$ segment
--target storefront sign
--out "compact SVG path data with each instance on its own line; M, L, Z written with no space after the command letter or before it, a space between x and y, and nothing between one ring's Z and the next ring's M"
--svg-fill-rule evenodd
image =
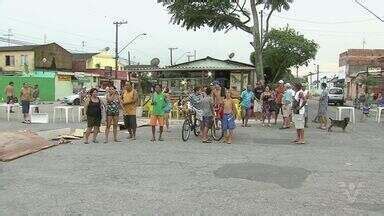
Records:
M71 81L71 76L62 75L58 75L58 81Z

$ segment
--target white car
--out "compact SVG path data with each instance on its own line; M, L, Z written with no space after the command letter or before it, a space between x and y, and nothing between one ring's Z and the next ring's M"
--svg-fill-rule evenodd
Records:
M65 99L63 100L65 104L72 105L79 105L81 104L80 95L78 94L73 94L75 95L71 95L63 98ZM99 90L98 93L99 98L104 102L106 99L106 91L104 90Z
M336 105L338 104L342 106L343 106L345 102L344 94L344 90L342 88L332 87L334 88L330 88L328 96L328 102L329 104L332 103Z

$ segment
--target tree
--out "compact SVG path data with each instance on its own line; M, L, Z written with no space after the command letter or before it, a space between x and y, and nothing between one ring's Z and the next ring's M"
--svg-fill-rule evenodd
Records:
M263 51L263 60L265 68L266 77L266 81L271 82L275 82L281 79L288 78L291 73L290 68L294 67L303 66L307 66L310 60L314 59L317 53L319 46L317 43L312 40L307 39L302 35L298 32L291 28L287 27L282 29L272 29L268 34L268 40L265 47ZM251 54L251 62L255 62L255 52Z
M263 61L262 50L266 43L269 28L269 24L271 17L274 12L279 12L283 10L289 10L290 4L294 0L207 0L203 1L199 0L177 0L173 1L159 0L165 5L172 16L171 21L174 24L180 25L188 30L196 30L202 27L207 26L213 28L214 32L219 31L223 31L227 32L233 28L242 30L252 35L253 39L252 45L257 56L254 60L256 70L250 77L251 84L254 84L256 74L260 74L260 79L264 80ZM259 11L260 6L267 11L267 17L264 23L262 18L265 13ZM251 20L253 20L253 24L249 24ZM263 27L265 23L266 28Z

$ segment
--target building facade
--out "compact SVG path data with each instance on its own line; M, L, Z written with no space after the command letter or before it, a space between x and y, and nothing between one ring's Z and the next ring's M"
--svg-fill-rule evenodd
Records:
M339 65L340 69L345 75L346 91L346 95L348 99L353 99L357 97L362 92L366 91L367 87L362 84L362 80L368 76L372 76L379 81L379 86L372 86L370 91L377 93L381 90L380 86L382 85L383 77L384 63L380 59L384 58L384 49L349 49L349 50L340 54L339 59Z

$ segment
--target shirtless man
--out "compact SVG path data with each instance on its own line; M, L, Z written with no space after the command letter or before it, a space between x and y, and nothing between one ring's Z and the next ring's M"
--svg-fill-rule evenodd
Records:
M223 118L223 105L224 99L221 94L222 88L219 83L215 83L212 92L213 100L214 104L215 116L221 119Z
M6 86L4 93L5 91L6 99L6 103L9 104L13 104L14 102L15 93L14 90L14 84L15 83L11 82ZM10 113L13 113L12 106L10 108Z
M235 126L236 113L236 109L235 104L233 100L230 96L230 91L227 91L226 93L226 97L223 102L223 121L222 121L224 133L224 142L228 143L226 144L231 144L233 140L233 130L235 129L236 125Z
M27 83L24 83L20 93L20 97L22 109L23 116L24 120L23 123L29 124L31 123L30 118L30 103L32 100L32 91L30 87Z

